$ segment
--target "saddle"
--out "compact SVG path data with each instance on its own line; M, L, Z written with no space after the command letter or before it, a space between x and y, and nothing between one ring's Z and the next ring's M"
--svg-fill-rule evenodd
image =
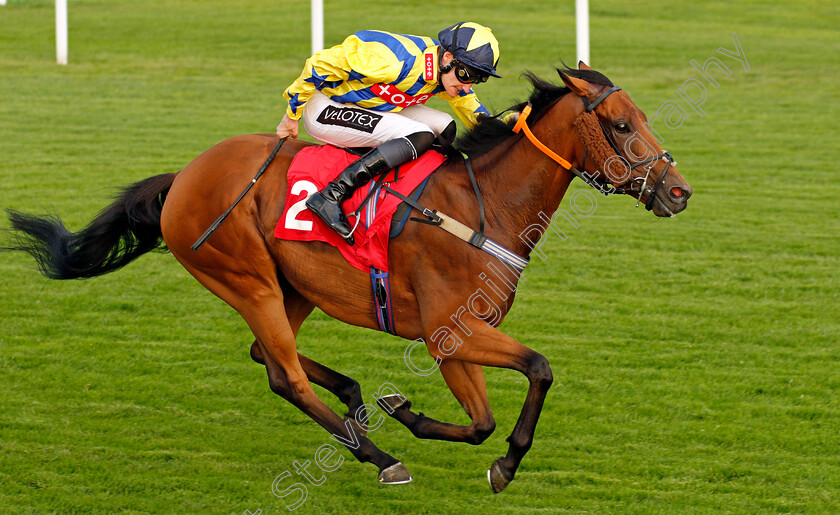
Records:
M407 221L410 211L401 199L381 188L385 184L392 190L416 200L433 172L445 161L446 157L435 151L427 152L415 160L400 166L357 190L342 206L351 223L356 225L354 236L356 244L352 246L328 227L305 207L305 201L308 196L321 189L358 157L355 153L329 145L305 147L295 156L288 170L288 181L284 210L275 229L275 237L295 241L321 241L336 247L350 264L360 270L367 272L373 267L383 272L388 272L387 248L389 239L398 235ZM357 217L352 215L366 199ZM402 205L399 215L393 216Z

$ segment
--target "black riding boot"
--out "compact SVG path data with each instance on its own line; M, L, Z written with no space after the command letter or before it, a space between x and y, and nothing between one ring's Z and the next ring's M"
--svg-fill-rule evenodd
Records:
M341 208L341 203L350 197L356 189L366 183L372 178L386 172L391 169L378 149L374 149L342 171L336 179L332 181L322 190L310 196L306 202L306 206L341 236L352 246L354 242L351 233L352 229Z
M434 137L432 133L420 132L401 138L385 142L344 169L336 179L330 182L323 190L312 195L306 200L306 206L349 243L353 246L352 228L349 224L341 208L341 203L350 197L357 188L363 185L373 178L417 157L429 148Z

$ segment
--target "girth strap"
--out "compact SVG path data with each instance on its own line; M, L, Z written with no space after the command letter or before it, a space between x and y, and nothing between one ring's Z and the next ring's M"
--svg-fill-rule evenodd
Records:
M391 302L389 272L370 266L370 273L377 323L382 331L395 335L393 312ZM369 185L369 192L356 212L357 221L364 219L364 226L369 227L375 218L379 205L379 192L386 174L382 174L376 182ZM396 174L400 171L398 166L394 173Z

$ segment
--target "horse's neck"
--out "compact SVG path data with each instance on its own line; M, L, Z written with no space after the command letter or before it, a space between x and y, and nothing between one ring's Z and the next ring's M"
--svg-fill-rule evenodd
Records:
M543 233L549 220L558 207L573 177L572 173L562 168L553 160L538 149L526 137L517 137L509 144L504 144L476 160L475 167L480 170L478 180L486 205L488 236L519 255L528 255L535 244L534 229L541 226ZM576 133L568 120L557 120L557 116L547 115L531 129L543 143L560 155L570 160L574 159Z

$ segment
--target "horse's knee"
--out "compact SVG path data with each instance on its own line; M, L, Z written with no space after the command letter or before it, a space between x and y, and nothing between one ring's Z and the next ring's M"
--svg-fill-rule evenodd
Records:
M553 375L548 360L542 355L535 352L533 356L528 360L528 364L526 374L531 384L536 386L546 392L553 382Z

